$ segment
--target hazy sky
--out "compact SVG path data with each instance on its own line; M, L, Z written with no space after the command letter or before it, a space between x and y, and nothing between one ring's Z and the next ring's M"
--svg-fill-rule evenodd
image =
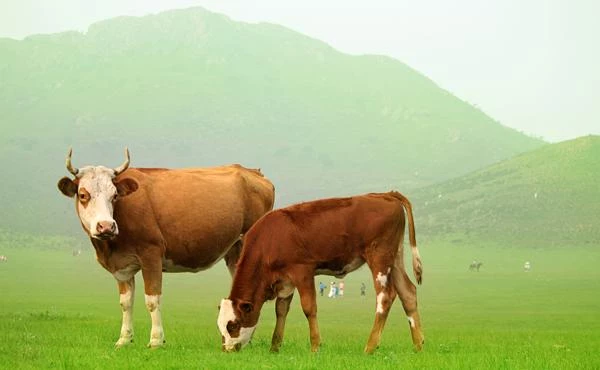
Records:
M93 2L75 0L0 0L0 37L22 38L30 34L55 32L74 29L85 31L91 23L120 15L143 15L164 10L198 5L229 16L235 20L251 22L266 21L283 25L328 43L339 50L353 54L371 53L388 55L407 63L459 97L476 105L505 125L551 141L563 140L591 133L600 134L600 0L510 0L492 1L470 0L437 1L379 0L362 1L346 0L303 0L299 1L263 0L108 0Z

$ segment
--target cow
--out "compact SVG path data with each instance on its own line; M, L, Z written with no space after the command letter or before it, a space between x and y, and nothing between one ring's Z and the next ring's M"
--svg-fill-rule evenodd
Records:
M113 275L117 281L122 311L122 327L116 348L132 343L134 333L132 320L136 272L141 271L144 284L146 306L150 314L152 324L149 347L160 347L165 342L161 316L162 272L195 272L207 269L223 258L232 276L241 250L242 236L260 217L272 209L274 201L274 185L258 170L248 169L236 164L211 168L166 169L146 168L129 168L130 156L126 148L124 164L114 169L100 166L73 167L71 162L72 150L68 152L65 165L74 178L64 177L58 181L58 188L66 197L75 197L75 208L84 231L90 238L100 265Z
M422 264L416 242L412 210L409 200L398 192L393 191L386 193L372 193L353 197L325 199L297 204L270 212L261 218L245 235L243 248L228 298L221 300L217 324L222 337L222 349L227 352L238 351L250 341L257 324L261 309L265 301L276 298L276 324L271 343L271 351L278 352L283 339L285 322L294 291L298 290L303 311L309 322L311 350L316 353L320 345L320 335L317 322L316 290L314 286L314 276L321 274L341 278L360 267L366 262L372 273L376 295L375 321L364 351L371 354L376 349L391 306L396 296L400 297L407 316L414 346L417 351L421 349L424 342L417 305L416 287L407 276L404 268L403 245L406 211L412 256L413 271L418 285L422 280Z
M473 261L469 266L469 270L471 271L475 271L479 272L479 270L483 263L481 262Z

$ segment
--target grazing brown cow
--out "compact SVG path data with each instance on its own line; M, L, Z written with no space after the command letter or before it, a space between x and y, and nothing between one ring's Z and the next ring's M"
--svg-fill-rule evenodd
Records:
M417 304L416 288L407 275L404 268L402 244L405 226L405 210L408 218L409 239L411 244L413 270L420 285L422 277L422 266L416 243L411 203L401 194L393 191L388 193L364 195L346 198L327 199L299 204L270 212L257 222L245 235L244 246L237 268L229 297L221 301L217 323L222 336L222 344L225 351L238 350L249 342L256 327L261 308L266 300L277 298L276 307L277 320L272 339L271 351L278 351L282 341L286 316L293 296L294 289L298 289L303 310L308 320L310 331L311 351L317 351L321 342L316 316L316 294L313 277L318 274L332 275L339 278L357 269L366 262L371 270L377 295L375 322L364 351L371 354L379 344L381 333L395 297L399 295L408 319L414 345L417 351L421 349L423 341Z
M133 341L133 327L134 275L141 270L145 289L145 304L153 319L149 347L160 346L165 342L160 312L160 302L162 286L162 272L195 272L207 269L224 257L232 276L241 248L241 237L258 219L272 208L274 200L274 186L257 170L247 169L239 165L210 168L195 168L174 170L164 169L129 168L129 153L126 149L126 162L115 170L102 166L89 166L78 169L71 166L71 150L66 160L67 168L76 178L63 177L57 184L63 194L76 199L76 210L84 231L88 234L95 249L98 262L117 279L123 316L120 337L116 344L117 348Z

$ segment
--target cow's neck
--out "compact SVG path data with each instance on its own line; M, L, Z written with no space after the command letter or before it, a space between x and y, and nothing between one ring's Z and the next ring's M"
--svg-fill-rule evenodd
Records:
M110 265L109 260L111 253L111 249L108 241L100 240L94 238L90 238L96 252L96 257L98 262L107 270L111 272Z
M255 309L259 310L265 301L274 298L270 296L271 276L268 269L264 264L259 255L251 260L244 258L245 260L238 263L237 269L231 289L230 299L237 299L253 303Z

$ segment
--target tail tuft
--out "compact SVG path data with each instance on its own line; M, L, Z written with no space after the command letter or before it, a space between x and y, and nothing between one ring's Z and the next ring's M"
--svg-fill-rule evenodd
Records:
M415 278L418 284L421 285L422 281L422 276L423 272L422 263L419 255L418 254L418 249L416 257L413 253L413 272L415 276Z

